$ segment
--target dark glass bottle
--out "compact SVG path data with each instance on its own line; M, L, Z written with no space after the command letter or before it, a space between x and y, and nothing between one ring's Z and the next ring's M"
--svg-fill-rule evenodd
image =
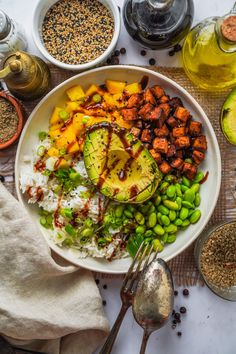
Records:
M132 38L137 41L143 46L152 49L163 49L172 47L185 37L190 29L192 22L194 11L193 0L126 0L123 9L123 16L125 27Z

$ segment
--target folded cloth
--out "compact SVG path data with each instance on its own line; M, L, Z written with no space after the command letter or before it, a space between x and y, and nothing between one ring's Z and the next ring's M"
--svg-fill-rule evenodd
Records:
M91 354L105 337L108 331L108 323L103 311L101 298L93 277L89 271L73 266L68 263L60 264L52 258L50 250L44 238L37 227L32 221L25 210L0 182L0 334L13 344L20 347L50 354Z

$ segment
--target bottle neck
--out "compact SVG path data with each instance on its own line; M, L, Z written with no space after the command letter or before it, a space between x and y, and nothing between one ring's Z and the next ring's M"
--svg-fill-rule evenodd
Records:
M228 16L222 18L218 18L216 22L215 28L215 32L218 45L223 52L227 53L231 53L236 52L236 13L231 12Z

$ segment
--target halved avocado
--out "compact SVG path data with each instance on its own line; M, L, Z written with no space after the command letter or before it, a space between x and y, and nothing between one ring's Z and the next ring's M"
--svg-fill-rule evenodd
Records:
M121 202L126 202L139 203L143 202L151 197L155 191L161 179L161 174L155 161L147 149L130 133L126 130L115 125L105 122L93 125L88 129L84 145L83 153L85 165L88 175L92 182L100 191L104 195L114 200Z
M236 88L234 88L227 97L224 103L221 111L220 122L222 131L228 141L232 144L236 145Z

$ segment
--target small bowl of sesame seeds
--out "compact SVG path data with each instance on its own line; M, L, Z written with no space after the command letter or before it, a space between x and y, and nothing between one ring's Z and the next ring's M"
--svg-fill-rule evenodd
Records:
M194 252L198 268L207 286L217 295L227 300L236 301L236 221L231 221L227 222L222 222L210 227L202 232L197 241Z
M20 105L17 100L3 91L1 91L0 94L0 150L4 149L16 142L19 137L23 127L23 113Z
M44 57L53 64L67 70L83 71L103 64L115 49L118 39L120 31L120 16L118 7L113 0L40 0L35 9L33 20L33 36L35 44Z

